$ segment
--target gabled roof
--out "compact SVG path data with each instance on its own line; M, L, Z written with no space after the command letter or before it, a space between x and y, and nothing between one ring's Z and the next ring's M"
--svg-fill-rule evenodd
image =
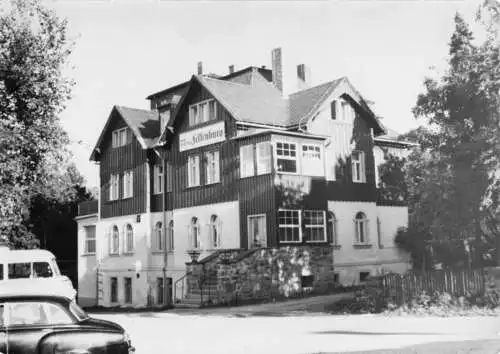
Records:
M125 122L134 134L137 140L143 149L147 149L152 147L155 145L160 133L160 124L158 114L154 111L119 106L115 105L112 109L107 121L98 139L90 157L90 160L96 161L96 153L100 147L111 122L116 113L125 121Z

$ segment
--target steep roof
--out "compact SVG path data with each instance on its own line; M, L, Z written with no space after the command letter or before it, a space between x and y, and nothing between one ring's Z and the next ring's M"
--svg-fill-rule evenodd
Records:
M122 118L134 134L142 148L145 149L153 147L156 143L160 133L160 125L159 118L156 112L154 111L132 108L115 105L112 109L107 121L97 141L90 157L90 160L95 161L96 159L96 155L101 145L105 135L114 116L117 114Z

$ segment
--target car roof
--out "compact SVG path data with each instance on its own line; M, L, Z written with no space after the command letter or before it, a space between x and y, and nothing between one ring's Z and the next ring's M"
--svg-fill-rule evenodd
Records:
M45 250L40 250L12 250L0 251L0 263L7 263L11 262L22 263L27 262L46 261L50 259L55 258L54 254L49 251Z

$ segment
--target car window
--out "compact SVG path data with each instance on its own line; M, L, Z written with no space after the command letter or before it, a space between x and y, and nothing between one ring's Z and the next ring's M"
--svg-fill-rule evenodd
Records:
M11 279L26 278L30 278L31 274L31 263L27 262L29 263L9 263L8 266L8 278Z
M47 318L44 311L41 303L37 302L19 302L15 303L10 303L10 318L9 323L11 326L40 325L47 325L48 323Z
M4 327L5 323L4 322L4 304L0 304L0 328Z
M53 325L70 324L74 323L73 319L68 313L66 309L59 304L53 303L45 303L44 306L47 316L49 324Z
M3 264L0 263L0 280L3 280L4 275L3 272L4 274L3 270L4 268Z
M71 311L79 321L81 321L86 319L89 317L87 313L74 301L72 301L69 307Z
M52 277L53 273L50 264L47 262L34 262L33 265L33 277L41 278Z

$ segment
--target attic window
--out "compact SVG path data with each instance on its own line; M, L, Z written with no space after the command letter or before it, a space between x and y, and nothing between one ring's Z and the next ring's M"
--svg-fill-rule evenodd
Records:
M114 148L126 145L127 143L127 127L119 129L113 131L112 134L112 147Z
M216 119L216 105L214 99L209 99L189 106L189 125L191 126L195 125L214 120Z

